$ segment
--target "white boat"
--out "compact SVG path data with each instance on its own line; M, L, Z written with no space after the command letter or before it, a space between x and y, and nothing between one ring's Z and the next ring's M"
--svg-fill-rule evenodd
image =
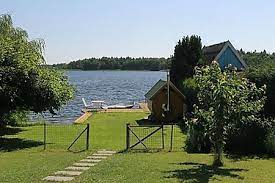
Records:
M135 102L131 104L125 104L121 103L113 105L106 105L104 101L102 100L92 100L90 104L87 104L87 103L83 97L82 100L82 101L85 107L85 109L90 111L91 110L97 111L101 109L105 109L103 110L110 109L126 109L135 108L139 108L139 105L136 103Z
M106 109L104 108L109 109L128 109L133 107L135 105L133 104L127 104L129 105L121 104L116 104L114 105L110 105L103 108Z

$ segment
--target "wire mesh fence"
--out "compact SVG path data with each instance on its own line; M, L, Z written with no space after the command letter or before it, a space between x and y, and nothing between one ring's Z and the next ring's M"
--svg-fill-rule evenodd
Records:
M0 137L0 144L2 148L6 148L7 152L11 148L21 147L24 146L24 148L35 147L41 149L62 149L67 150L74 141L76 142L71 146L70 150L75 151L79 151L84 150L88 148L89 140L89 132L87 124L83 125L63 124L57 124L46 123L39 125L33 125L25 127L6 128L6 132L1 132L3 133ZM10 147L7 143L14 144L14 147ZM77 136L79 138L76 140Z
M184 144L186 136L185 137L184 132L183 125L179 124L159 125L131 125L127 124L126 129L126 149L131 150L155 150L178 151L182 151L184 148Z

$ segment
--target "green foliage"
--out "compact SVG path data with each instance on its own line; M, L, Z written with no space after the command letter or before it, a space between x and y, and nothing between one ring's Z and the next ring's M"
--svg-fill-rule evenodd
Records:
M12 113L8 114L3 117L3 122L4 124L8 124L12 126L20 126L27 123L29 120L28 116L28 112L26 111L13 111Z
M192 123L190 123L188 130L187 138L185 144L186 144L185 148L187 152L192 153L206 153L210 152L211 146L211 145L208 134L206 133L205 132L205 127L202 122L198 123L196 119L193 119Z
M233 69L229 69L224 72L223 73L216 62L210 65L202 68L198 68L194 77L199 89L198 94L198 105L195 106L194 115L195 119L205 127L205 133L208 135L213 147L214 153L214 160L213 164L218 166L222 165L222 154L224 146L226 142L226 138L229 132L235 129L238 124L242 123L244 124L253 122L259 120L259 112L261 112L265 101L265 86L257 88L255 84L250 82L244 78L240 78Z
M268 149L266 142L271 129L274 127L274 123L272 119L266 119L261 116L262 117L257 119L257 120L240 123L236 124L233 129L232 127L228 132L227 136L225 149L229 152L245 154L255 154L271 153Z
M193 107L195 103L196 105L198 101L197 100L198 87L194 79L192 78L188 78L183 81L182 88L182 92L186 97L188 106L187 109L190 113L191 112L193 111Z
M267 94L267 100L264 107L264 114L269 117L275 117L275 108L273 107L275 104L275 53L270 54L265 51L259 52L253 51L255 52L245 52L241 50L240 53L242 57L246 62L249 68L245 70L245 77L246 77L251 81L257 84L257 86L261 86L266 85L267 87L266 96Z
M29 40L28 37L27 32L19 28L14 28L11 17L8 15L2 15L0 18L0 91L0 124L3 123L3 118L9 115L15 111L27 111L42 112L48 110L52 113L57 110L70 99L72 98L73 91L65 76L58 71L50 69L44 67L45 62L43 56L44 42L41 40Z
M242 57L247 64L249 66L253 66L251 67L262 65L267 65L271 64L274 65L275 63L275 53L270 54L265 51L265 50L261 52L255 52L257 51L251 52L245 52L241 50L240 52L239 52Z
M269 154L273 154L274 156L275 152L275 120L273 120L273 127L268 129L268 131L265 141L265 146L266 150Z
M198 65L202 58L202 48L201 39L199 36L193 35L189 37L190 36L183 37L181 41L180 39L179 41L175 47L174 52L171 63L171 71L170 69L171 75L171 81L178 87L180 87L182 83L182 80L193 76L194 72L194 67Z
M274 109L275 103L275 64L270 63L267 63L263 64L255 66L251 66L246 70L245 75L248 79L254 82L259 86L266 85L267 87L266 96L267 94L267 99L266 103L264 107L264 114L268 116L275 117L275 107Z
M70 69L91 70L156 70L156 71L160 70L164 70L168 68L170 60L165 58L147 58L143 57L139 58L123 57L119 58L113 57L103 57L101 58L90 58L81 60L73 61L67 64L54 64L53 67L61 69Z

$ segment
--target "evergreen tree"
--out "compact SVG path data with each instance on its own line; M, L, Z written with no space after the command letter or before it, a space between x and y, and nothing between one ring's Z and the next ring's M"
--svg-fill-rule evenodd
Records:
M171 72L171 79L174 84L181 89L181 85L182 81L188 78L193 76L194 72L194 67L197 66L202 57L202 48L201 39L199 36L193 35L189 37L190 36L183 37L181 41L180 39L179 41L175 47L174 52L174 54L172 58L171 67L170 74Z

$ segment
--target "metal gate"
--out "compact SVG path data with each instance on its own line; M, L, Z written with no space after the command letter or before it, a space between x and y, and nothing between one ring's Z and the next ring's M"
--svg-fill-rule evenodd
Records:
M143 126L126 124L126 146L127 150L132 149L142 150L157 149L164 149L164 140L163 125L149 125Z
M180 124L176 124L154 125L134 125L126 124L126 150L146 150L144 151L153 150L160 150L175 151L179 151L183 150L184 143L186 136L183 132L183 128Z

